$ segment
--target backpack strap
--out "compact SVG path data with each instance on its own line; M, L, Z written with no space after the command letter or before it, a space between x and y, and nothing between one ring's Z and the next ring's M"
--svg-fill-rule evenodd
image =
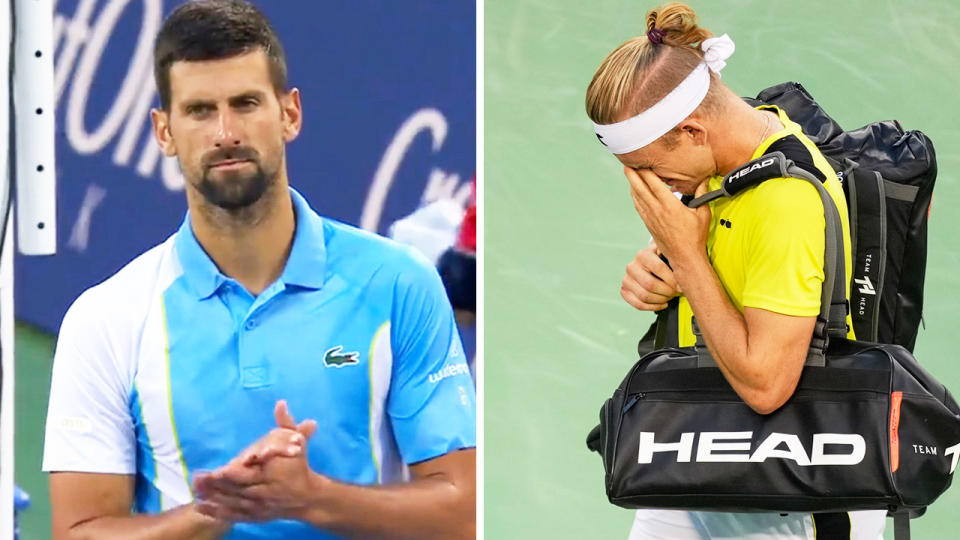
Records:
M666 307L656 312L656 318L638 343L637 347L638 355L642 357L655 350L679 346L678 328L679 324L679 297L671 298ZM669 266L669 261L662 254L660 258Z
M857 170L847 180L847 189L850 208L850 227L858 241L854 248L855 259L872 262L868 264L862 264L854 270L853 282L851 286L851 300L861 315L855 323L855 331L858 338L863 340L874 341L878 339L880 308L880 298L884 285L887 256L886 228L887 222L885 189L887 184L877 171Z
M656 313L656 318L639 341L637 345L637 353L640 358L656 350L677 347L678 343L679 299L675 297L669 301L667 306Z
M825 215L825 233L824 280L821 293L821 308L814 331L806 364L823 366L825 362L824 352L831 337L844 339L848 331L846 322L849 306L846 297L844 251L842 222L836 205L824 186L825 176L813 166L817 174L809 171L789 159L780 151L772 151L732 171L722 180L720 189L708 193L691 201L687 206L694 208L722 197L734 196L739 192L773 178L791 177L806 180L817 189L823 203Z
M897 512L893 514L894 528L894 540L910 540L910 522L909 524L910 517L907 512Z

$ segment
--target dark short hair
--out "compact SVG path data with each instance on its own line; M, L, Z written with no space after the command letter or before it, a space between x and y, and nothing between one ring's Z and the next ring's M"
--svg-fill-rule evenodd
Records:
M287 90L287 69L285 55L281 44L274 30L267 19L256 7L244 0L197 0L182 4L168 16L159 32L154 45L154 75L162 109L169 110L171 99L170 67L176 61L203 61L230 58L261 48L268 57L271 81L277 94Z

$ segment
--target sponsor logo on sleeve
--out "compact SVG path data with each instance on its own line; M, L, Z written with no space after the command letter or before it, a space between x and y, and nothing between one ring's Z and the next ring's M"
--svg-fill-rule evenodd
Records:
M431 384L435 384L447 378L465 374L469 376L470 371L468 365L464 362L447 365L433 373L429 374L429 381Z
M56 424L61 430L79 433L88 433L92 431L92 427L91 423L88 419L80 417L61 417L57 419Z

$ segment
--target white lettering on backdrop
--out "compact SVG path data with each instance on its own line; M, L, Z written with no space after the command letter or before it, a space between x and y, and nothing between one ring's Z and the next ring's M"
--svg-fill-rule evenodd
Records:
M362 228L372 231L377 231L385 201L401 163L418 134L426 130L430 133L432 140L432 148L434 152L440 150L446 137L448 128L446 120L441 112L432 108L426 108L417 111L403 123L388 146L378 167L366 200L360 222ZM440 169L434 168L431 172L422 200L425 204L443 198L454 198L464 206L470 194L472 187L468 184L463 185L459 191L455 191L459 181L459 175L447 173Z

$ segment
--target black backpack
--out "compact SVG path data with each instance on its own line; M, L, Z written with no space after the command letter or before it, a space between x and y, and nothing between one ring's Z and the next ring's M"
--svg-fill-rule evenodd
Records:
M904 131L897 120L877 122L853 131L845 131L825 112L799 83L789 82L765 89L754 99L745 99L752 105L776 105L785 111L819 149L837 173L847 198L852 241L853 281L850 285L850 309L855 333L858 340L901 345L912 352L921 322L927 245L927 224L937 169L933 142L920 131ZM673 299L666 309L659 311L656 320L637 345L641 357L653 350L677 345L677 299ZM800 162L787 143L787 148L770 148L770 152L780 150L806 170L819 175L815 167Z

